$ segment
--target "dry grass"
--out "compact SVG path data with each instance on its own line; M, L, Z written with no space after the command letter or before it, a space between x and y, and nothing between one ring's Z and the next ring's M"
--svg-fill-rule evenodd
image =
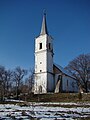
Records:
M86 94L84 94L86 93L82 94L82 98L80 100L79 95L78 93L59 93L57 94L45 94L35 95L29 96L27 97L27 101L41 102L90 102L90 93Z
M19 99L27 101L28 102L90 102L90 93L86 94L87 93L82 94L82 98L81 96L80 98L78 93L60 93L56 94L42 94L36 95L32 94L28 95L24 98L24 96L23 96ZM9 103L13 103L14 104L17 102L8 102ZM3 101L5 102L0 102L1 103L7 103L7 102Z

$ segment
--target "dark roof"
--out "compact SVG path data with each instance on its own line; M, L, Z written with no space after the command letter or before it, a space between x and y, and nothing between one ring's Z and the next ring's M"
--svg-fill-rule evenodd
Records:
M67 76L71 77L71 78L75 79L75 77L73 76L67 71L62 67L59 65L55 64L53 65L61 71L61 72Z
M48 34L46 21L46 13L44 13L43 18L42 24L41 31L40 35L43 35Z

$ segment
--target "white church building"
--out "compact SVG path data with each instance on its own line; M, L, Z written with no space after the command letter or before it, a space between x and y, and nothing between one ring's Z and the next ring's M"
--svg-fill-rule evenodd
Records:
M47 30L46 19L46 15L44 12L42 24L41 31L40 35L35 39L35 69L34 86L34 94L40 94L52 92L52 93L56 92L54 93L63 92L76 92L78 91L78 87L76 83L76 79L71 75L63 68L60 66L56 64L54 64L53 59L54 54L53 51L53 40L51 36L51 34L50 36Z

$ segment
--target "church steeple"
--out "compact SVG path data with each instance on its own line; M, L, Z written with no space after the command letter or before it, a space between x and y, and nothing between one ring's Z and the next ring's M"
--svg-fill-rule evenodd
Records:
M46 21L46 13L44 12L42 24L41 31L40 35L43 35L48 34Z
M44 11L42 25L40 34L37 38L36 36L35 45L35 77L34 81L35 79L34 86L34 93L37 94L50 92L54 91L54 86L53 82L54 84L53 68L53 40L49 34L48 34L46 22L46 15Z

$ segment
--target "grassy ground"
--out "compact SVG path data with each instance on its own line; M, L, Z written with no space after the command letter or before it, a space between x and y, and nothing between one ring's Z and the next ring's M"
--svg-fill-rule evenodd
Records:
M31 94L26 96L22 96L20 99L25 101L32 102L90 102L90 93L86 94L87 93L83 93L81 96L79 93L60 93L56 94L41 94L37 95ZM4 103L6 103L5 101Z
M25 98L27 101L34 102L90 102L90 93L86 94L85 93L81 95L77 93L78 94L72 93L59 93L57 94L47 94L33 95L28 96Z

